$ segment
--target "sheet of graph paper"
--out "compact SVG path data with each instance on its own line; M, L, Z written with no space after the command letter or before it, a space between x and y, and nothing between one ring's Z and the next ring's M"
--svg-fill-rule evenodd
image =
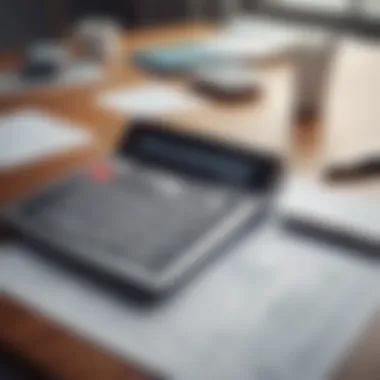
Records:
M29 249L18 245L3 247L0 257L0 285L3 290L95 342L123 356L159 370L174 379L183 380L215 379L230 380L274 379L289 380L299 379L324 380L341 362L349 345L358 338L363 327L373 314L379 304L378 283L378 269L359 260L350 258L337 248L320 243L316 245L289 236L275 223L271 222L238 243L233 250L204 271L181 294L159 307L145 310L137 308L124 299L34 255Z

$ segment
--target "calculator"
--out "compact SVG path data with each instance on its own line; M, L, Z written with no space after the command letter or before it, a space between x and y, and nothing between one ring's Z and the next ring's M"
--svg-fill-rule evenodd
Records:
M235 236L238 230L252 220L262 216L280 175L281 165L279 158L262 152L248 151L194 135L177 132L175 128L168 128L155 121L134 121L131 131L123 137L120 145L114 154L74 173L59 182L50 185L21 201L6 207L5 219L22 234L26 242L36 242L53 258L65 259L98 274L149 298L159 298L172 292L206 264L209 258L220 256L220 247Z

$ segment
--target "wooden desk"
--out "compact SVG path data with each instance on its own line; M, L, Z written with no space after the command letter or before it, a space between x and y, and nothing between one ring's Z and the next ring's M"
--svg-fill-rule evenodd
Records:
M122 66L112 63L107 69L109 76L102 83L76 88L65 89L61 88L55 90L41 89L23 94L0 97L0 112L24 105L41 107L54 113L81 123L95 134L96 140L89 149L74 152L64 157L55 158L23 169L13 173L0 174L0 182L7 185L0 187L0 203L7 202L25 194L42 182L63 175L66 171L92 160L111 149L124 129L128 128L127 117L98 107L96 103L96 95L105 90L129 84L140 83L150 79L150 76L134 67ZM291 86L292 71L288 64L268 69L265 76L266 94L261 102L254 101L242 106L227 107L224 105L211 103L196 112L178 112L162 118L176 123L185 129L204 134L209 134L241 144L268 149L286 155L289 148L291 122L290 124ZM128 37L122 49L126 55L135 48L168 42L192 40L210 35L212 28L204 26L170 27L157 30L143 30ZM183 87L183 81L174 80L173 85Z
M21 305L8 297L0 295L0 344L8 346L10 350L42 370L49 379L70 380L90 379L97 380L115 379L120 380L152 380L156 378L138 369L136 365L129 364L113 355L106 352L99 347L90 344L56 325L51 321Z
M237 143L273 150L283 155L294 169L310 170L317 151L315 147L320 138L319 130L316 124L311 124L302 128L293 128L291 115L292 95L292 68L288 63L266 69L266 95L262 101L239 107L226 107L216 104L210 105L198 113L181 113L164 117L179 123L183 127L197 132L216 135L221 139L226 138ZM112 148L125 127L128 128L126 117L96 107L93 102L94 98L99 91L124 84L138 83L148 78L146 74L132 67L122 68L116 65L110 67L109 76L104 83L84 87L79 89L41 90L29 94L13 96L9 98L0 98L0 111L24 105L35 105L80 122L94 133L97 138L91 147L29 166L19 171L0 175L0 202L4 203L17 198L30 191L38 185L62 175L69 170L97 158ZM380 363L378 359L380 351L380 318L376 317L352 352L347 363L336 376L338 380L373 380L380 379ZM158 43L195 38L209 35L214 30L206 25L195 26L181 26L147 30L137 32L126 39L124 49L128 51L138 47L152 45ZM37 350L41 356L37 361L61 379L79 379L70 355L60 357L59 364L46 352ZM123 375L119 378L129 378L124 365L97 351L96 357L103 362L106 369L96 378L109 379L119 369ZM36 360L35 354L37 346L24 344L12 332L12 323L6 327L8 334L0 333L0 338L16 345L26 355ZM0 302L0 307L18 315L20 308L4 297ZM68 347L75 347L77 340L66 335L64 339ZM86 356L84 345L79 343L82 348L78 354L85 361L92 356ZM89 346L89 352L93 352L94 348ZM180 86L184 84L175 82Z

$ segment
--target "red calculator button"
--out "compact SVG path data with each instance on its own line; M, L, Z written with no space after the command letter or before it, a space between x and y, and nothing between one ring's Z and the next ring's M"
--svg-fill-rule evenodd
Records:
M111 181L114 175L114 172L111 164L107 162L102 162L94 165L91 169L91 174L92 178L100 182L107 182Z

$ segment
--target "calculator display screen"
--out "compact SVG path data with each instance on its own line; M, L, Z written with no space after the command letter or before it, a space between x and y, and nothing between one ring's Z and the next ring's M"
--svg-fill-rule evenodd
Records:
M158 136L146 136L141 142L139 148L140 154L144 156L152 159L156 158L169 164L172 164L196 171L203 175L206 175L216 179L241 184L248 182L253 174L254 168L251 161L243 157L238 157L222 151L209 150L203 146L199 146L183 141L170 141Z

